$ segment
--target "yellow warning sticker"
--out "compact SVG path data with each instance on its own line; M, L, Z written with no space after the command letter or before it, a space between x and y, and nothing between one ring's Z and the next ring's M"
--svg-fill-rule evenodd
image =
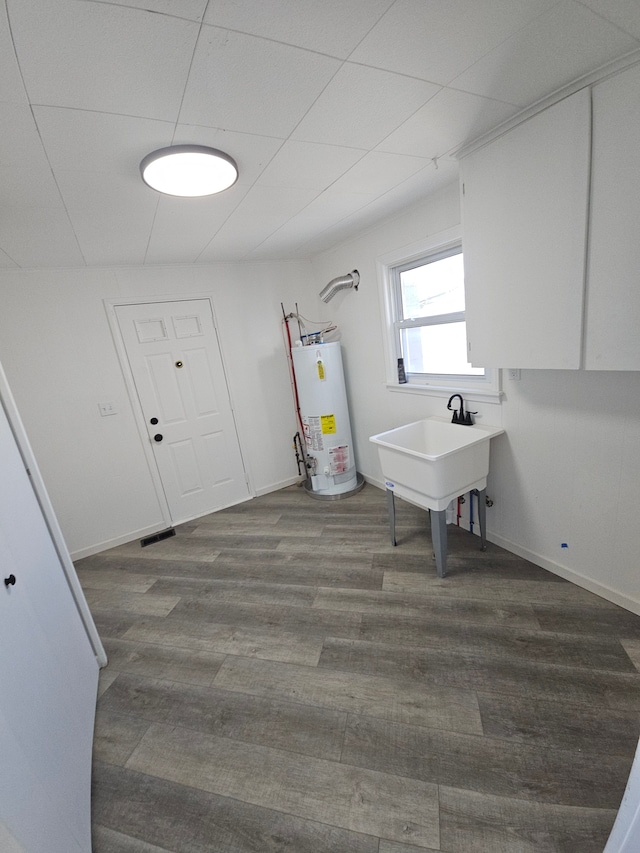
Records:
M330 414L328 415L321 415L321 430L323 434L336 434L336 429L335 414Z
M321 381L325 381L326 378L325 373L325 369L322 360L317 360L317 367L318 379Z

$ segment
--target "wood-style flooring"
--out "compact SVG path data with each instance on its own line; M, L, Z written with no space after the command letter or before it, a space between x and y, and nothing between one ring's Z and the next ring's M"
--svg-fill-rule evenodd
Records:
M137 541L77 562L78 573L110 660L101 677L94 749L94 853L582 853L602 853L624 791L640 731L640 618L491 544L481 553L477 536L449 526L448 577L437 579L426 512L397 501L397 547L390 546L384 493L368 484L362 492L343 500L317 501L295 485L179 527L176 536L142 549Z

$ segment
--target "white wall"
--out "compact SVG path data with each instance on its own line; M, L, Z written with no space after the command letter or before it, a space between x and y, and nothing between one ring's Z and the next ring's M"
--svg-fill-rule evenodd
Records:
M281 300L288 312L296 301L307 317L337 321L340 326L358 469L369 479L382 484L377 455L367 437L395 425L445 411L446 399L391 392L386 388L376 258L459 224L458 188L454 183L389 222L306 263L240 264L170 268L62 271L8 271L0 273L0 354L70 550L76 557L161 528L162 518L112 340L102 299L123 296L212 295L242 442L254 491L261 493L291 482L297 475L290 443L295 427L286 360L281 337ZM507 434L493 442L489 492L496 504L488 512L489 538L640 613L640 589L635 490L640 478L640 373L553 371L523 371L519 383L505 379L503 404L477 403L484 422L504 426ZM326 306L316 296L328 281L357 267L361 274L360 291L343 290ZM120 414L101 419L97 403L113 400Z
M640 507L636 500L634 486L640 482L640 372L522 371L520 382L505 378L502 404L476 403L484 423L504 426L507 435L493 441L488 491L495 503L488 513L489 539L640 613ZM313 259L315 285L308 298L313 310L340 325L358 468L370 480L383 484L376 452L367 437L383 430L433 414L445 414L446 399L392 392L385 387L385 370L382 343L382 320L375 259L460 223L458 188L454 183L394 220ZM361 272L360 292L342 291L326 306L316 296L328 280L356 268Z
M0 275L0 360L6 372L70 551L75 558L163 527L163 520L111 335L103 300L107 298L143 296L210 295L213 303L242 445L253 491L260 493L285 485L297 475L291 445L295 422L285 350L282 342L280 301L291 311L302 279L310 270L306 263L271 263L136 269L41 271L3 271ZM119 414L101 418L97 406L102 401L114 401Z

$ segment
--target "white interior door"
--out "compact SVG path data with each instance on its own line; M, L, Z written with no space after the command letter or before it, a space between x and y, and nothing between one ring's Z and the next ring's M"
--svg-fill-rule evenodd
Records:
M0 647L0 837L4 834L30 853L89 853L91 846L90 823L90 788L93 727L98 676L97 661L4 410L0 402Z
M173 524L177 524L244 500L250 496L210 302L207 298L190 300L147 303L116 306L116 313L138 397Z

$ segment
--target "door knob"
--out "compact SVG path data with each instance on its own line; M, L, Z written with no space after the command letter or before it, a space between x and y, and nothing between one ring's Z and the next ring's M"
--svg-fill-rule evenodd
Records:
M15 585L16 581L15 575L10 573L9 577L8 577L4 579L4 583L7 588L10 586Z
M154 435L154 440L157 442L161 442L163 439L163 435L158 433Z

